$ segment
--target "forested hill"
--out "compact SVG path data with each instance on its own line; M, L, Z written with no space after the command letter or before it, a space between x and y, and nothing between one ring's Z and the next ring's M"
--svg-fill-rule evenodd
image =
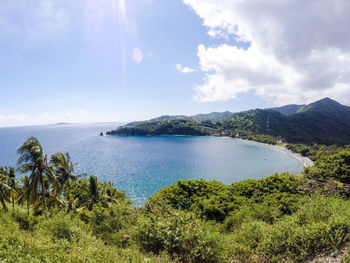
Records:
M148 121L132 123L106 133L109 135L221 135L251 139L266 142L272 143L280 139L289 142L308 142L331 143L350 143L350 107L341 104L328 98L325 98L308 105L288 105L284 107L268 109L258 109L235 113L225 112L229 115L224 119L209 120L207 119L195 119L184 116L183 118L159 118Z
M289 104L291 105L280 106L282 107L271 108L271 110L274 110L279 112L283 114L288 116L296 113L303 107L307 105L303 105Z
M167 121L180 120L201 121L221 121L226 119L232 116L234 113L227 111L225 112L213 112L206 114L199 114L190 116L182 115L165 115L151 119L145 122L156 122ZM133 122L128 124L128 126L136 125L137 124L143 123L146 121L142 121L138 122Z

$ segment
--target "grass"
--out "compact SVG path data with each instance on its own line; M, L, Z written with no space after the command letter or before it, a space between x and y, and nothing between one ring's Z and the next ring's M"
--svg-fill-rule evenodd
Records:
M7 263L19 263L38 262L48 263L69 262L74 263L87 262L116 263L147 262L152 263L171 262L167 256L160 257L150 254L145 254L139 251L137 247L121 248L106 245L103 241L93 236L88 226L78 219L64 214L60 213L48 219L38 216L32 228L28 229L23 229L23 221L26 217L24 209L16 206L15 213L5 213L0 210L0 262ZM18 221L22 217L22 224Z

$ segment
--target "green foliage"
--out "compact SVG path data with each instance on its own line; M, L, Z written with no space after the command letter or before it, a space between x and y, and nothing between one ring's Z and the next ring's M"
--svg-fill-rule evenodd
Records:
M293 151L293 152L300 153L301 155L309 157L311 160L315 161L321 158L331 155L335 154L343 150L350 150L350 145L341 145L343 146L333 145L309 144L308 145L304 144L288 144L287 143L286 148Z
M299 153L303 156L308 157L315 156L317 149L318 151L317 145L313 145L295 144L288 144L287 143L286 148L294 152Z
M244 205L240 206L238 210L232 213L226 218L221 227L223 231L227 233L235 231L241 227L243 223L258 221L265 222L269 224L272 224L278 220L282 216L282 212L275 206L271 206L265 202L261 204L254 204Z
M258 220L254 220L256 221L247 222L241 225L234 233L227 236L226 241L228 253L227 257L233 262L242 262L246 263L261 262L266 262L265 257L257 250L262 241L264 240L266 232L268 229L267 223Z
M302 261L308 258L311 258L321 252L329 252L336 249L349 240L350 228L350 223L348 219L349 215L349 203L342 200L330 198L329 199L315 196L313 200L308 200L308 203L301 208L298 212L291 216L286 217L269 231L261 245L261 248L266 256L271 258L273 262L280 262L282 254L288 258L298 261Z
M47 229L49 233L52 237L53 242L57 242L58 240L63 239L68 240L66 241L71 242L74 240L79 240L81 236L81 231L79 227L77 227L78 223L71 222L74 220L75 221L77 220L73 217L68 216L61 212L60 212L53 217L47 220L43 221L43 227Z
M38 217L25 213L21 210L16 210L13 214L12 212L12 216L17 223L19 224L19 228L24 230L33 231L35 226L39 223Z
M32 136L27 138L23 145L18 148L17 152L19 155L18 161L19 169L22 173L30 173L29 178L29 191L33 197L35 194L37 203L35 206L36 210L38 209L38 203L40 203L45 214L46 214L46 202L47 193L50 189L50 184L56 185L52 190L56 191L55 196L57 193L58 188L56 183L57 181L52 168L48 163L48 156L44 154L43 149L40 143L37 138ZM39 201L38 194L39 191L41 197Z
M1 166L0 168L0 202L4 211L7 211L8 209L6 204L9 200L11 188L8 185L8 178L5 173L4 171L5 171Z
M0 262L17 263L39 262L46 263L61 263L65 262L76 263L88 262L101 263L134 263L149 262L147 263L172 262L165 254L160 257L149 254L142 253L136 248L130 247L123 249L113 246L106 246L103 241L93 236L87 226L71 216L60 213L51 218L46 218L39 216L37 218L40 223L35 226L32 230L28 231L22 230L19 225L12 217L9 213L0 212ZM25 211L20 211L21 214L25 215Z
M121 205L115 205L109 208L105 208L100 205L94 206L90 216L90 224L92 229L92 233L97 237L103 240L106 244L111 245L115 245L119 247L127 247L131 245L133 241L133 234L135 233L134 229L136 225L139 214L138 215L137 209L126 204Z
M137 235L140 245L147 251L152 251L158 254L162 251L165 251L170 254L175 258L183 262L196 262L200 263L213 262L220 262L221 255L220 240L220 235L206 224L197 219L195 215L191 213L186 213L182 211L170 211L166 214L161 216L149 215L140 221L138 227L138 235Z
M347 247L345 252L345 256L342 258L341 263L350 263L350 247Z
M199 135L197 136L214 134L215 130L210 127L206 127L204 121L203 123L189 120L175 119L176 120L160 121L151 121L138 123L134 125L124 126L117 129L113 131L107 132L108 135Z
M328 181L330 179L334 179L342 183L346 184L350 184L350 151L346 151L344 150L332 155L322 157L316 161L313 167L310 167L305 170L305 175L309 178L322 182Z
M80 176L78 176L72 173L74 173L75 165L78 163L73 163L68 152L64 153L66 154L61 153L57 153L52 155L50 159L50 164L52 164L54 169L55 169L57 180L61 187L60 191L62 191L65 184L69 184L69 180L75 181Z
M156 204L160 202L159 200L176 209L186 210L194 212L204 219L209 220L214 220L219 222L223 222L227 216L238 209L242 205L246 204L266 202L268 205L277 207L282 214L290 214L294 209L295 201L302 193L300 185L300 177L287 174L276 175L278 174L259 180L249 180L237 183L227 186L217 182L207 182L203 180L196 181L194 180L181 180L176 184L162 189L148 200L148 205Z
M281 140L293 143L305 143L342 144L350 142L350 135L348 131L350 128L350 107L345 106L326 98L306 106L294 108L289 115L281 114L278 109L256 109L232 114L228 114L226 119L213 119L209 120L197 119L192 119L185 116L181 116L174 118L158 118L147 121L132 123L107 133L109 135L200 135L221 135L234 137L237 133L240 138L274 144Z
M348 219L349 215L350 202L344 200L332 198L326 198L319 196L314 196L311 198L306 198L299 200L302 204L297 212L291 215L285 216L271 225L258 220L245 223L238 229L229 236L231 257L242 262L302 262L315 256L321 253L330 252L339 249L345 242L349 241L350 233L350 223Z
M112 183L108 182L98 182L96 177L90 176L89 179L82 178L78 180L72 181L70 182L69 186L65 186L63 195L65 200L64 205L67 211L71 211L80 210L84 208L91 210L93 209L94 205L99 203L106 207L113 204L129 203L126 199L125 191L119 191L115 189Z

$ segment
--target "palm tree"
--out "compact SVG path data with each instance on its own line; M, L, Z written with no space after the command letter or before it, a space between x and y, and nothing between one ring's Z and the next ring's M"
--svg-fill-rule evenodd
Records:
M98 185L97 178L93 176L90 176L89 179L89 191L88 208L90 210L92 210L94 204L98 203L99 201L99 196Z
M120 204L119 200L123 200L125 197L125 196L124 192L121 192L116 189L114 185L110 182L104 182L106 183L101 183L100 191L100 200L103 202Z
M112 183L111 182L105 183L100 183L98 182L96 177L94 176L90 176L89 179L89 183L87 188L86 189L86 196L84 201L83 201L81 206L84 207L88 208L88 210L92 210L94 205L98 203L102 204L102 206L107 207L112 203L119 204L120 204L119 200L124 200L125 196L125 194L124 193L119 191L114 188Z
M28 216L29 214L29 209L31 200L32 201L34 194L34 193L30 191L30 184L29 177L25 175L21 179L22 186L20 189L20 194L17 202L19 203L17 204L23 204L26 200L27 211Z
M8 177L8 186L12 189L11 193L12 209L14 212L14 205L15 197L17 197L16 192L17 194L17 182L15 174L16 172L14 168L12 167L6 167L5 169Z
M30 173L29 178L29 189L30 193L35 192L40 186L41 196L41 202L44 213L46 216L45 191L46 193L45 182L46 179L50 183L55 182L55 177L53 173L52 168L48 163L47 159L47 155L43 153L42 147L37 138L32 136L27 138L23 145L19 147L17 151L20 156L17 161L19 166L20 171L23 173ZM49 187L48 183L47 189Z
M73 181L77 180L79 176L74 174L73 175L75 166L78 163L73 163L68 152L64 153L66 154L61 153L57 153L51 156L50 162L53 166L55 170L58 182L59 182L61 190L62 191L65 184L68 184L69 187L69 180Z
M7 213L8 209L6 205L6 202L9 202L9 198L11 189L7 184L8 182L8 178L6 175L6 170L2 167L0 167L0 203L2 204L3 208Z

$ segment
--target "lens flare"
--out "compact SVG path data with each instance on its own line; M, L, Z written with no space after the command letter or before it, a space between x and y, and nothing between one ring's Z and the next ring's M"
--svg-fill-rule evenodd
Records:
M135 63L140 64L143 60L143 54L142 50L138 48L134 48L132 53L132 57Z

